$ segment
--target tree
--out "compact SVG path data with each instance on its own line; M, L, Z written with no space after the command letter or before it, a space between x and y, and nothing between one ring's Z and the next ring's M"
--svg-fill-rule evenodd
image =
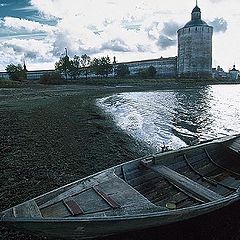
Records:
M83 54L85 55L82 55L80 60L81 66L81 67L84 69L86 80L89 72L89 68L91 61L90 55L89 57L87 54Z
M118 77L124 77L130 74L129 68L128 65L123 64L119 64L117 67L116 72Z
M71 59L70 62L69 71L68 71L70 76L73 78L77 79L79 76L81 72L80 57L76 55L75 55L72 61Z
M154 78L157 72L155 67L151 66L146 69L140 69L139 72L139 76L142 78Z
M6 68L6 72L8 73L11 80L18 81L22 81L26 79L27 79L26 71L24 69L21 64L16 65L12 64L9 64Z
M157 72L155 67L154 66L150 66L147 70L147 73L148 77L153 78L155 77Z
M102 76L108 77L108 76L112 71L112 66L111 61L109 57L109 56L106 57L96 58L95 57L91 63L91 68L92 72L96 74L97 76L101 75Z
M91 62L90 64L90 68L93 73L98 76L100 75L100 60L98 58L94 58Z
M112 69L112 66L111 61L109 57L109 56L105 57L101 57L100 60L100 75L107 77L109 77L107 76L111 73Z
M139 69L139 72L138 73L139 77L143 78L147 78L148 76L147 77L147 73L146 69Z
M67 55L63 57L61 57L59 61L55 63L55 69L61 73L64 73L65 77L66 80L67 78L68 73L72 70L72 65L70 61L68 56Z
M53 85L57 84L55 85L59 84L63 84L64 81L62 75L58 72L53 72L51 73L46 73L42 76L41 77L39 82L42 84L55 84Z

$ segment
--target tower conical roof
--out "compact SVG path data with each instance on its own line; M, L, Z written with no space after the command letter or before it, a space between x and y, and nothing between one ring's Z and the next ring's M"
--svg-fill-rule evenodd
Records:
M192 13L197 12L201 12L201 9L196 5L194 9L193 8Z
M198 6L196 2L196 6L193 8L192 12L192 16L191 21L190 21L183 27L187 27L202 26L208 26L208 24L204 21L201 19L201 10Z

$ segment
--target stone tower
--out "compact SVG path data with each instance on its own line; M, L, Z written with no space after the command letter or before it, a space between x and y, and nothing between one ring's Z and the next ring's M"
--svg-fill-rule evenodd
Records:
M213 27L210 26L205 22L201 19L201 10L196 3L196 7L192 10L191 19L184 27L178 30L178 77L207 77L212 75L212 43Z

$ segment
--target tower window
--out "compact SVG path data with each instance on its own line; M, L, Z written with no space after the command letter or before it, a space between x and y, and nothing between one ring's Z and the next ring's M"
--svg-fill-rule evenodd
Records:
M197 31L197 27L196 26L195 31Z
M190 29L189 27L189 31L190 33Z

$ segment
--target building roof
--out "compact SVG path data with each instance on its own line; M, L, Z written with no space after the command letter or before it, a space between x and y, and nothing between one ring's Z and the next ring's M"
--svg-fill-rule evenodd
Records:
M155 59L138 60L134 61L124 62L120 62L117 64L133 64L142 63L153 62L158 61L156 62L162 61L166 61L171 60L169 61L175 60L177 59L176 55L175 57L169 57L165 58L163 57Z
M238 73L238 71L235 66L236 65L233 65L233 69L229 70L232 71L237 71Z
M208 26L208 24L204 21L201 19L201 10L198 6L196 2L196 6L193 8L192 12L192 16L191 21L190 21L183 27L188 27L203 26Z
M195 19L190 21L183 27L187 27L202 26L209 26L206 22L201 19Z
M201 9L196 5L194 9L193 8L192 13L197 12L201 12Z

